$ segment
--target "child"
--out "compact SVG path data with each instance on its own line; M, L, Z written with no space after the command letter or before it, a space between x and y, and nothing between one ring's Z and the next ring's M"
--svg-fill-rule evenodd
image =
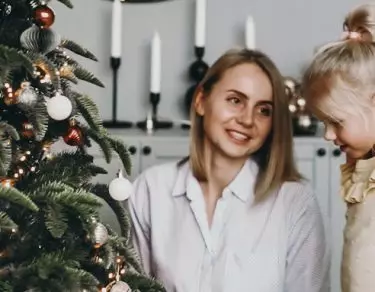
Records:
M372 127L375 123L375 45L374 41L375 27L375 3L359 6L347 15L344 24L344 30L341 40L330 43L322 47L317 53L305 74L303 80L304 94L309 108L325 125L325 138L341 148L347 157L347 163L341 166L342 177L341 184L341 193L347 205L347 219L344 234L344 246L341 269L341 284L343 292L375 292L375 160L374 153L375 131Z

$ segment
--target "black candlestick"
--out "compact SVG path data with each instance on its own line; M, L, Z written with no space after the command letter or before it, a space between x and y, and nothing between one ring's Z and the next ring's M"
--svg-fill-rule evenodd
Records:
M189 87L185 94L184 104L185 106L185 111L187 115L188 116L189 116L192 100L197 87L201 80L203 79L209 68L208 64L203 61L204 51L205 53L205 48L203 47L195 47L194 51L196 56L197 60L192 63L189 68L189 79L193 80L193 85ZM186 124L182 127L186 128Z
M133 125L133 123L129 121L118 121L117 118L117 95L118 89L117 85L118 77L118 70L120 66L122 60L118 57L111 57L110 62L111 67L113 71L113 81L112 102L112 120L106 121L103 122L103 126L107 128L131 128Z
M143 121L137 122L137 127L142 129L145 130L151 130L149 131L160 129L167 129L173 127L173 122L169 121L162 121L158 119L158 115L157 111L158 105L160 101L160 93L152 93L151 91L150 96L150 103L152 107L151 116L152 117L148 117Z

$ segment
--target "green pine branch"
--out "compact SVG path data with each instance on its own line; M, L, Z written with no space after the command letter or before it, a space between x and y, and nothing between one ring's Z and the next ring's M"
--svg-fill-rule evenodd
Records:
M12 151L10 139L12 139L18 141L20 137L16 129L11 125L6 122L0 122L0 176L6 176L10 165L12 160Z
M124 281L128 283L132 283L131 289L133 290L138 289L139 291L156 292L166 292L166 291L163 287L156 279L152 279L148 278L143 275L140 275L129 271L122 277L123 281Z
M63 79L65 79L75 84L78 84L78 79L73 72L72 70L71 72L68 73L70 74L60 74L60 78Z
M10 283L6 281L1 281L0 279L0 291L5 292L13 292L13 289Z
M20 68L25 68L28 73L33 74L34 69L32 60L29 59L28 56L21 52L16 49L8 47L4 45L0 45L0 81L2 85L6 81L8 81L12 70Z
M32 211L38 211L39 209L37 205L26 195L21 192L17 189L13 187L6 187L0 186L0 199L2 199L11 203L17 204Z
M73 6L73 5L70 0L56 0L60 2L69 8L71 8L72 10Z
M0 121L0 136L2 136L6 135L13 139L14 140L18 141L20 138L18 133L15 127L14 127L6 122L4 122Z
M90 127L91 128L101 133L106 131L104 127L103 126L97 106L90 97L86 95L82 95L78 93L73 93L72 96L76 102L78 109L82 116Z
M93 84L103 88L105 87L103 83L96 77L90 72L85 69L81 67L76 67L73 71L75 76L79 79Z
M136 273L143 274L144 274L144 272L143 268L140 263L141 263L141 261L138 255L134 249L127 243L126 239L122 237L114 236L114 232L110 232L111 235L108 241L112 246L122 254L124 255L126 264L129 269L133 269Z
M44 100L39 99L35 106L29 107L26 105L20 105L24 111L24 113L27 117L29 122L33 125L33 131L35 136L35 140L38 141L42 141L44 138L48 130L49 116L48 114L46 105Z
M45 221L45 225L47 229L54 238L61 238L69 227L67 222L68 220L63 208L59 205L55 204L50 204L50 205L46 207Z
M103 184L95 184L90 187L89 190L96 195L104 200L109 206L112 209L116 216L121 230L121 235L127 240L125 241L129 241L130 237L131 228L131 224L129 216L126 211L121 202L116 201L113 199L111 197L108 190L108 186Z
M98 198L93 194L83 189L75 188L65 185L64 191L58 191L53 187L51 188L47 185L43 185L32 192L28 193L31 199L37 202L44 202L50 205L59 205L63 206L65 211L70 213L72 211L78 214L82 220L88 219L87 220L93 216L98 216L98 208L102 206L102 204ZM55 184L59 184L56 181Z
M58 153L51 159L46 159L41 162L38 169L37 178L37 182L35 179L35 174L31 173L21 181L18 187L27 190L31 190L36 186L43 184L51 184L51 182L56 181L72 186L81 186L88 183L92 178L93 172L98 170L98 167L93 165L93 157L85 154L79 151L74 152L62 152Z
M112 148L107 138L100 133L89 128L83 127L82 128L82 129L89 138L90 138L98 144L100 148L103 153L105 159L107 163L110 163L112 159Z
M8 172L10 165L12 161L12 153L11 144L8 139L0 138L0 176L6 176Z
M15 229L17 228L17 224L4 212L0 212L0 230L6 229L7 230Z
M94 289L100 282L91 274L81 269L79 263L76 261L71 260L62 252L53 252L51 253L43 253L38 257L34 259L30 262L26 262L14 270L12 276L18 280L16 288L17 291L24 291L26 287L34 291L77 291L80 289L85 288L91 291L95 291Z
M126 147L121 140L108 136L107 135L107 140L108 140L112 148L119 156L125 169L127 174L130 175L131 175L132 162L131 160L130 153Z
M60 79L58 74L56 74L56 65L52 62L45 56L39 53L28 51L25 55L33 62L34 66L41 68L44 72L50 76L50 79L53 86L56 91L60 88Z
M103 252L101 257L103 260L103 265L107 271L111 266L114 266L116 256L115 252L113 248L108 241L107 241L105 245L102 246L102 252Z
M74 41L66 39L63 39L60 44L60 47L67 49L76 54L95 61L98 61L94 54L93 54L87 49L82 47Z

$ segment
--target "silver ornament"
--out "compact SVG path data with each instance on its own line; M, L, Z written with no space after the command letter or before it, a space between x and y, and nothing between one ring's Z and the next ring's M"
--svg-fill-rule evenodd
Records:
M42 54L46 54L50 52L55 49L61 42L61 36L56 33L48 28L41 29L36 25L34 25L24 31L21 35L20 40L22 47L33 52L37 52Z
M30 84L30 82L24 82L21 84L21 88L18 93L18 102L24 105L30 106L34 106L37 103L38 95L35 90Z
M101 223L96 223L94 230L94 234L93 236L95 247L98 248L105 244L107 242L108 238L108 232L105 226Z
M128 284L122 281L119 281L115 283L112 287L110 291L111 292L131 292L131 290Z

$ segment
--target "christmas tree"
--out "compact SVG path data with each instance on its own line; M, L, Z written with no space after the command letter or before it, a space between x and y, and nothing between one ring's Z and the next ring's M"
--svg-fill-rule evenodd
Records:
M130 222L129 217L120 200L126 199L130 192L129 183L122 175L114 179L109 186L91 182L94 176L106 173L105 169L95 165L89 149L92 143L98 144L109 164L113 156L120 157L126 171L130 172L130 160L128 150L122 142L110 136L102 124L96 104L87 96L76 91L73 87L81 80L102 87L102 83L75 60L76 54L95 61L95 56L72 40L64 39L53 30L55 14L45 1L34 0L0 0L0 7L0 184L0 291L44 291L113 291L165 291L159 283L145 276L134 251L130 245ZM121 237L100 221L99 211L103 200L113 209L121 225ZM51 146L58 141L63 141L75 151L51 152ZM66 6L72 8L71 0L58 0Z

